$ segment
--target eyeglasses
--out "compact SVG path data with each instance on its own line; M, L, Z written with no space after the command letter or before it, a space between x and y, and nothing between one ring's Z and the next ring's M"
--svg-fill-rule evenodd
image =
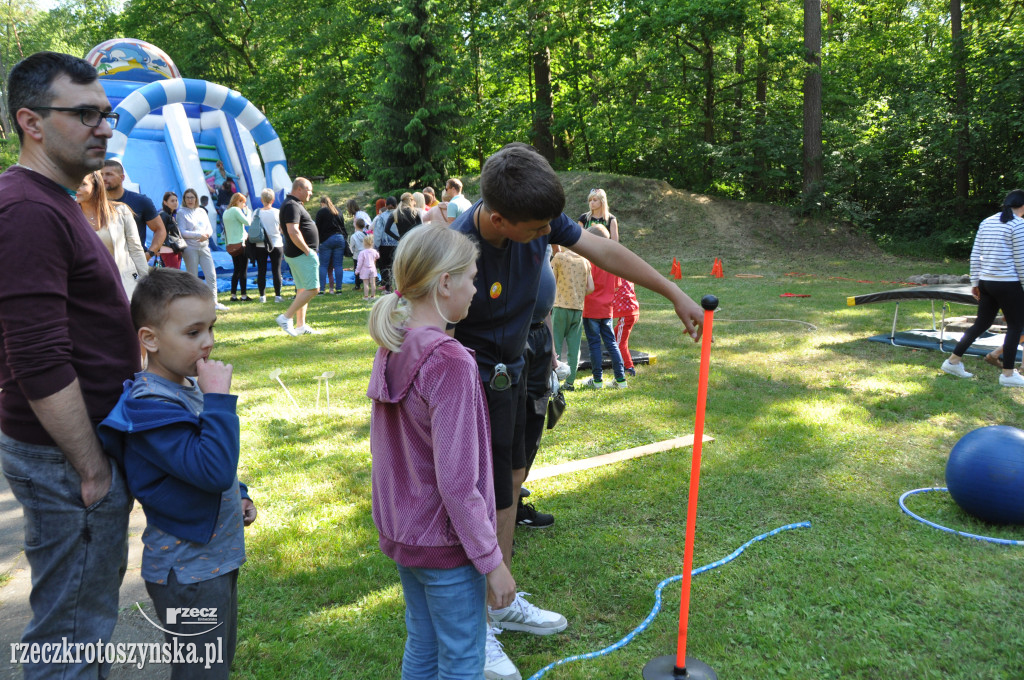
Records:
M112 111L102 111L98 109L89 107L45 107L27 107L34 111L56 111L70 113L77 113L80 117L81 123L86 126L91 128L95 128L99 126L103 120L107 120L112 128L116 126L119 120L120 115Z

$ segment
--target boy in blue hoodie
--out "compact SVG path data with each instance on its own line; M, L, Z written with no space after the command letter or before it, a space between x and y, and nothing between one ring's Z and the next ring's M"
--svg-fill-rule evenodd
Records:
M229 394L233 366L210 360L216 311L205 284L188 272L163 268L140 281L132 297L131 314L141 344L149 356L146 369L127 382L118 404L98 428L106 452L123 463L129 488L142 505L148 522L143 537L142 575L169 643L195 651L173 659L172 680L191 678L227 678L235 650L237 623L237 570L245 560L244 529L256 519L256 509L236 475L239 456L239 420L236 414L237 396Z

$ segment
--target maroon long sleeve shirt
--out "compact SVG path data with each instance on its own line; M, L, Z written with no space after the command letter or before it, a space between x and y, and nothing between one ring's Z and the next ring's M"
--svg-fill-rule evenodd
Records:
M55 444L32 412L29 402L51 396L78 379L90 418L95 426L119 400L122 382L139 370L140 352L127 301L113 258L88 223L78 205L63 187L36 172L14 165L0 176L0 383L0 429L11 438L28 443L48 445Z

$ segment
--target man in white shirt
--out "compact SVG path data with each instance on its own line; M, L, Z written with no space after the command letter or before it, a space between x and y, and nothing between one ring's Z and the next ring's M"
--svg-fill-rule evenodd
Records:
M469 210L473 206L470 202L462 193L463 186L460 180L453 178L447 181L445 191L448 197L448 201L446 219L448 223L452 223L460 214Z

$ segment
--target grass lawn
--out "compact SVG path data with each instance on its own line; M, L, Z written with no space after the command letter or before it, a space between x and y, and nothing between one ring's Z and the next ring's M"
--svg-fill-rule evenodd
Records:
M944 485L945 457L960 435L986 424L1019 424L1024 392L998 387L995 370L968 356L981 378L965 382L939 372L942 355L864 341L890 327L891 305L846 308L845 297L891 286L856 282L899 280L916 273L965 272L964 266L877 259L751 258L725 260L726 279L710 278L711 260L684 260L682 287L692 296L719 295L705 431L716 440L704 445L694 567L718 560L755 535L787 523L810 520L814 527L787 532L751 547L737 560L693 580L688 650L726 678L1020 678L1024 672L1024 596L1018 582L1024 561L1023 549L979 543L931 529L903 515L896 502L903 490ZM309 320L323 335L287 338L273 322L282 305L234 302L220 317L214 357L234 364L242 428L241 479L248 483L261 515L246 537L249 560L240 579L240 633L235 675L245 678L397 678L404 640L403 602L395 566L380 553L370 513L369 405L365 392L375 347L364 330L369 306L348 289L340 296L318 296L310 305ZM513 575L535 604L562 612L570 622L566 632L546 639L508 632L500 638L525 679L556 659L604 648L634 629L650 610L656 583L681 571L691 450L684 449L527 484L539 509L556 515L556 526L544 531L518 530ZM537 466L573 460L692 433L700 347L686 338L666 302L640 290L641 312L631 346L657 355L656 365L639 367L628 391L571 392L562 422L544 436ZM675 584L665 590L664 610L645 633L614 654L553 669L546 679L637 678L648 659L675 652L679 589ZM1024 540L1024 529L991 527L968 518L943 494L912 496L910 507L931 520L976 533ZM901 306L903 327L930 325L930 304L920 301ZM316 376L331 369L331 406L316 409ZM300 405L298 414L269 374L276 367ZM655 267L670 270L659 246ZM739 279L734 273L763 274L763 279ZM809 298L779 298L785 292L811 294ZM770 321L781 317L817 326Z

